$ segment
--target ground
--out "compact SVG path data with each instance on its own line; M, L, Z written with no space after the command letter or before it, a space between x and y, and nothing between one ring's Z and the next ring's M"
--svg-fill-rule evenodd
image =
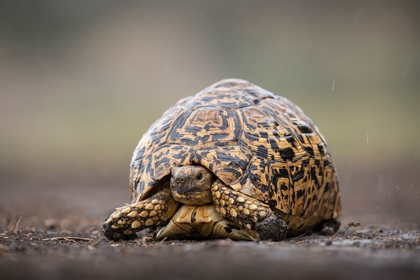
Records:
M388 169L387 183L381 192L377 190L377 177L371 170L346 171L341 172L341 188L343 207L342 225L338 234L334 236L306 235L278 242L235 242L228 240L198 241L153 241L151 232L142 232L138 240L118 242L112 242L104 238L101 229L102 222L116 207L124 205L130 199L125 176L119 181L91 179L80 182L71 179L59 181L53 177L49 183L42 180L25 183L13 181L0 181L0 279L85 279L94 277L104 279L135 277L139 279L263 279L275 277L279 279L420 279L420 223L418 217L420 210L420 187L415 183L417 175L413 172L408 174L394 169ZM351 176L350 171L356 174Z
M101 221L71 216L59 220L49 219L41 221L35 217L24 222L22 218L9 214L2 217L3 222L7 223L0 237L0 279L24 278L31 279L78 279L95 277L107 278L138 277L145 279L167 278L176 279L196 278L203 279L263 279L267 277L314 279L371 279L376 276L382 279L414 279L420 275L420 232L416 230L395 230L391 228L368 225L358 225L354 221L343 225L339 233L333 236L305 235L278 242L263 241L255 242L234 242L230 240L195 241L155 241L151 238L152 232L143 232L138 239L133 241L112 242L104 238L101 231Z

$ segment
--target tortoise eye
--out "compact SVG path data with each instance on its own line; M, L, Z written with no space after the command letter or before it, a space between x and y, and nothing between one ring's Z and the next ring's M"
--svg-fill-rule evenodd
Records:
M203 177L202 173L198 173L196 177L196 180L201 180Z

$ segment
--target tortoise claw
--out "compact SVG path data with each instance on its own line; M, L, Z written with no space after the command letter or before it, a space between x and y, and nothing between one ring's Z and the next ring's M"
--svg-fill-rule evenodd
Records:
M137 234L132 232L131 234L125 234L123 230L116 230L111 228L111 225L106 223L106 220L103 224L103 232L105 237L109 239L114 241L121 240L131 240L137 238Z
M282 220L281 216L277 214L274 214L265 218L263 221L256 223L255 228L259 235L259 238L263 240L268 240L279 241L285 239L287 235L289 229L286 223Z
M103 230L105 237L106 237L112 240L118 240L122 239L124 240L137 238L136 232L146 229L146 228L160 225L164 223L174 215L177 210L179 204L172 196L171 192L167 187L149 198L130 205L119 208L106 219L103 224Z

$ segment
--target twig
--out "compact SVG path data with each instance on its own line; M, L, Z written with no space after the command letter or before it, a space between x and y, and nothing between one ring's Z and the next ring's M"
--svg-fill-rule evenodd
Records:
M22 218L22 216L20 216L18 220L14 229L14 234L17 234L18 232L18 228Z
M357 227L361 225L359 222L350 222L347 227L344 231L344 233L343 233L346 238L346 234L348 230L352 227ZM337 236L339 233L339 232L338 230L335 234L330 237L330 240Z
M350 222L349 224L348 222L348 227L346 229L344 233L344 236L347 237L347 233L349 229L353 227L357 227L361 225L359 222Z
M91 246L95 247L101 243L101 239L99 237L96 241L91 244Z
M294 238L296 239L294 240L298 241L299 239L300 238L306 235L306 233L304 233L300 235Z
M164 237L160 243L161 244L168 238L166 237Z
M54 241L58 240L71 241L86 241L91 242L95 239L90 238L74 237L55 237L51 238L46 238L41 240L44 241Z
M338 235L340 231L337 231L335 234L330 237L330 240L334 238ZM346 230L347 230L347 229L346 228Z

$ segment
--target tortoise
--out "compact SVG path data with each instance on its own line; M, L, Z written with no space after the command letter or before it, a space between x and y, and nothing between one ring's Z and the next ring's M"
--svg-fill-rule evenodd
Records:
M112 240L137 238L137 232L148 228L155 231L157 239L195 239L228 238L235 240L279 240L309 231L335 232L339 227L338 218L341 214L340 195L336 170L325 140L317 128L298 106L284 97L277 96L262 88L242 79L224 79L194 95L180 100L163 114L142 137L133 154L130 175L131 204L116 209L103 224L104 235Z

